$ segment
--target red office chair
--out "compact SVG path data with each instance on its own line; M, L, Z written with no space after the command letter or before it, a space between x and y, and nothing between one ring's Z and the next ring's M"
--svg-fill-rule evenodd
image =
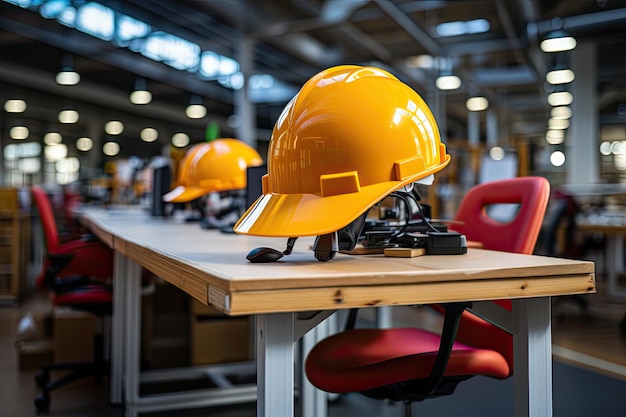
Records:
M47 255L44 261L44 267L37 279L36 286L41 289L46 288L50 290L52 304L56 306L64 306L93 313L100 319L110 315L112 310L112 295L110 284L113 272L113 251L94 238L83 238L61 243L52 206L46 193L41 187L32 186L32 196L39 213L44 234ZM101 383L106 372L106 366L104 358L104 337L99 331L94 337L94 361L53 363L47 365L35 375L35 380L42 393L34 399L34 403L38 411L46 411L50 405L50 392L77 379L90 376L95 377L97 383ZM57 379L50 381L51 371L68 371Z
M352 329L330 336L315 346L308 355L305 365L306 374L313 385L324 391L336 393L358 392L370 397L405 402L405 414L410 416L412 402L453 393L458 383L479 374L503 380L513 374L513 358L512 335L486 322L465 309L471 303L448 303L432 307L444 312L444 322L441 334L417 328L367 329ZM543 177L523 177L496 181L479 185L471 189L462 200L455 220L463 223L454 228L465 235L469 241L479 241L487 249L531 254L537 239L549 197L549 182ZM487 207L496 204L520 205L511 221L499 221L489 217ZM495 301L510 310L511 300Z
M44 288L46 277L49 276L48 269L51 265L51 259L57 258L63 266L56 271L55 275L59 277L77 276L94 278L100 280L110 280L113 273L113 251L94 237L87 235L69 241L61 242L53 209L50 201L44 189L39 186L33 186L31 190L33 199L38 211L44 236L46 254L41 271L36 278L36 284L38 288Z
M100 329L94 335L94 348L93 361L80 361L58 362L48 364L35 374L35 381L42 393L34 398L34 405L39 412L47 411L50 407L50 392L81 378L94 377L96 384L102 384L104 377L108 372L108 365L104 355L105 339ZM57 284L52 288L53 292L51 298L53 305L67 307L92 313L102 322L104 317L112 315L112 304L113 298L111 288L103 284L76 284L81 281L80 277L75 277L70 284L57 280ZM51 372L61 372L62 374L54 380L50 380ZM97 328L102 329L101 323Z

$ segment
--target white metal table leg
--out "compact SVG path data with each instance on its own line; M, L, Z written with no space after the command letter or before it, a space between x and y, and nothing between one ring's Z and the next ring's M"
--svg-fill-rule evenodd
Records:
M125 333L124 337L125 363L125 370L124 386L126 409L126 417L136 417L138 412L135 406L139 400L140 367L141 319L141 266L127 258L126 263L124 294L125 298Z
M552 417L552 358L551 335L551 314L550 297L533 298L513 300L513 313L518 325L517 331L514 335L514 365L515 417Z
M311 349L320 341L330 334L331 322L335 320L335 316L331 316L312 329L302 337L300 345L300 351L301 359L300 364L301 368L300 389L301 417L324 417L327 415L328 401L328 394L318 389L311 384L306 376L304 368L304 363L307 356Z
M623 241L624 237L620 234L606 234L606 265L607 277L606 281L607 285L607 296L611 299L618 301L626 301L626 290L622 287L620 287L618 278L619 272L623 271L624 259L623 253L624 249Z
M392 328L392 306L383 306L376 308L376 327L382 329Z
M294 327L295 313L277 313L275 314L262 314L256 316L257 366L257 417L292 417L294 413Z
M125 285L126 259L121 253L115 251L114 258L113 298L111 325L111 351L110 358L111 366L110 389L110 401L114 404L122 404L122 385L124 366L124 336L125 328L124 323L126 315L124 309L125 305L124 286Z

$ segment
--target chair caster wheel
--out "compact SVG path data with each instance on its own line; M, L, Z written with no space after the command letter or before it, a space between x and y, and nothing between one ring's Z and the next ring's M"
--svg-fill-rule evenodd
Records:
M42 388L49 382L49 378L47 377L43 371L40 371L36 373L34 377L37 387Z
M50 399L48 395L40 395L42 396L37 396L34 401L34 404L38 412L44 412L50 409Z

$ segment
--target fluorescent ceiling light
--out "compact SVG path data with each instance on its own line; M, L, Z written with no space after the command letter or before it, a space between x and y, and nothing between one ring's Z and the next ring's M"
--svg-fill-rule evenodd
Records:
M564 142L565 132L564 130L547 130L545 138L547 143L553 145L555 145L560 144Z
M445 37L457 36L469 34L475 34L488 32L490 29L490 25L487 19L474 19L476 20L464 21L457 21L442 23L436 26L435 32L438 36Z
M487 109L489 105L487 98L481 96L477 96L475 97L471 97L467 99L466 104L466 108L470 111L482 111Z
M565 162L566 158L564 153L560 151L554 151L550 156L550 161L553 166L558 167L562 166Z
M25 101L20 99L10 99L5 102L4 108L6 112L13 113L21 113L25 111L27 106Z
M56 76L56 80L57 84L69 86L78 84L80 81L80 76L77 72L67 69L69 70L63 70L59 72Z
M27 127L23 126L15 126L11 128L9 132L9 136L13 139L18 140L23 140L28 138L29 134L29 130Z
M141 130L140 135L140 137L143 141L148 142L154 142L158 137L158 131L153 128L149 127Z
M199 119L204 118L207 114L207 108L201 104L191 104L186 108L185 113L189 119Z
M150 103L152 99L152 95L149 91L145 90L136 90L131 93L130 98L131 103L138 105L145 105Z
M110 156L114 156L118 154L120 150L120 145L115 142L106 142L103 146L102 150L105 155Z
M120 121L115 120L111 120L106 123L104 127L105 132L110 135L117 135L121 134L124 130L124 124Z
M171 141L172 145L176 147L184 147L188 145L190 141L190 140L189 136L185 133L180 132L173 134Z
M569 92L566 91L562 92L554 92L548 95L548 103L552 106L565 106L571 104L573 100L573 95Z
M64 110L59 113L58 118L59 122L67 124L77 123L79 119L79 113L75 110Z
M560 119L568 119L572 117L572 111L569 107L565 106L560 106L556 107L553 107L550 114L551 118Z
M572 82L574 80L575 76L574 72L570 69L560 69L551 71L546 74L546 81L550 84L564 84Z
M445 75L437 78L436 83L437 88L441 90L453 90L458 89L461 85L461 80L458 76L452 75Z
M576 39L562 31L551 32L541 43L540 46L541 50L548 53L568 51L574 49L577 45Z
M44 143L47 145L51 145L58 144L62 142L62 137L60 133L56 132L49 132L44 135Z
M76 148L81 151L85 152L91 150L93 147L93 141L91 138L87 137L82 137L76 140Z

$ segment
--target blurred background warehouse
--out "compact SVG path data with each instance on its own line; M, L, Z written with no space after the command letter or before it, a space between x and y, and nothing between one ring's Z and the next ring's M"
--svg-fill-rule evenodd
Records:
M509 161L503 168L548 176L555 184L620 183L623 176L626 105L625 92L626 2L609 0L549 1L523 0L429 1L389 0L263 0L255 1L131 0L127 1L39 0L5 0L0 3L0 99L4 106L0 121L2 183L12 186L40 183L66 183L104 175L106 162L134 157L143 161L215 136L239 138L257 147L263 156L275 122L282 108L308 78L324 68L341 64L373 65L385 68L419 92L433 110L445 142L456 156L454 165L443 173L448 182L468 187L480 180L481 170L489 172L495 160ZM544 52L541 41L562 36L573 37L574 44L559 52Z

